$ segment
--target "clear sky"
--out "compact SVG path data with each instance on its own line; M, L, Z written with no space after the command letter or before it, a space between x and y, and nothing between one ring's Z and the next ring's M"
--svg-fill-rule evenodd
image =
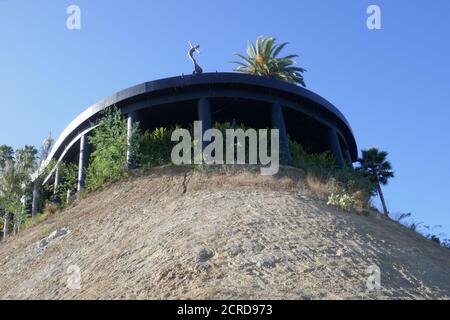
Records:
M187 40L201 44L201 53L197 59L205 71L232 71L233 52L244 52L246 43L260 35L275 36L281 41L291 42L285 53L300 54L299 65L309 70L305 75L307 87L335 104L346 116L353 128L360 149L374 146L387 151L397 175L384 190L390 212L411 212L417 220L429 225L444 225L435 232L450 234L450 173L449 164L450 76L450 1L446 0L371 0L333 0L223 1L219 0L191 1L167 0L161 1L127 0L0 0L0 142L19 147L28 144L39 145L49 132L56 138L73 118L96 101L117 91L145 81L193 72L187 56ZM367 8L371 3L381 7L382 30L369 30L366 26ZM73 3L81 8L81 30L66 29L67 7Z

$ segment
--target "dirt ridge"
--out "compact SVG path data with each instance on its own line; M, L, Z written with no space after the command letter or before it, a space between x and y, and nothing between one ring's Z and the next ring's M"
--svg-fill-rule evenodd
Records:
M261 177L258 170L192 170L169 167L156 169L147 174L136 173L76 201L62 213L27 230L18 237L0 245L0 299L7 299L215 299L219 298L256 299L443 299L450 297L450 252L398 224L373 213L348 213L332 208L315 199L304 183L305 178L299 170L285 168L275 177ZM381 269L381 290L369 290L366 285L371 265ZM67 285L75 266L80 270L80 286L77 290Z

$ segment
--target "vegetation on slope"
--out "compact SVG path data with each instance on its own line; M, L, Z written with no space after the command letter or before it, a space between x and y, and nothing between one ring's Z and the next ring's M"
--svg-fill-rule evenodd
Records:
M93 149L87 170L86 188L78 196L95 191L106 184L119 179L132 167L147 171L156 166L171 165L170 155L175 142L171 141L171 135L176 126L172 128L160 128L142 131L138 122L132 130L132 138L128 142L126 120L115 106L105 110L89 141ZM310 154L296 141L289 139L289 143L294 166L304 171L307 184L317 198L330 205L348 211L353 209L362 210L371 207L370 198L378 193L382 198L381 187L393 175L390 164L386 159L387 154L374 149L364 151L357 170L348 164L345 168L338 168L332 155L328 153ZM14 182L26 187L30 195L32 187L29 180L24 179L23 172L31 172L37 167L35 158L36 152L30 148L25 148L26 152L18 149L16 158L12 157L14 153L4 145L0 157L1 170L0 191L0 213L3 217L1 226L11 227L17 232L23 224L26 228L43 217L30 218L22 205L7 204L6 199L12 199L18 204L18 195L23 195L25 189L18 189L12 197L6 186L12 169L18 166L21 178ZM61 180L59 186L55 191L52 184L46 185L45 194L40 200L46 216L50 216L69 203L77 183L77 168L74 163L58 163ZM407 224L410 229L425 233L426 237L445 246L450 246L444 235L438 236L432 232L433 228L428 226L417 226L403 217L397 221ZM249 129L241 124L215 123L214 127L224 132L229 128ZM46 168L43 175L48 174L57 163L51 162ZM127 163L127 145L130 145L132 155ZM192 165L193 168L202 170L206 167Z
M302 169L283 166L276 176L260 176L258 166L208 167L203 170L194 170L185 166L167 166L151 169L146 173L131 171L122 179L79 199L43 223L33 226L12 242L0 245L0 299L251 299L444 299L450 297L450 281L447 272L450 261L450 251L446 250L373 211L346 214L315 199ZM367 268L377 265L381 271L381 290L368 290L367 281L370 274ZM78 266L81 274L80 291L66 287L71 266ZM56 232L63 236L50 237Z

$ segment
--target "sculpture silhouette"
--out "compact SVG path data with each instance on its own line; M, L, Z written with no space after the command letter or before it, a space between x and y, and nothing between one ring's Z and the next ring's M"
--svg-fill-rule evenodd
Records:
M200 74L204 71L203 70L198 64L196 60L193 55L195 54L193 53L200 53L200 51L198 50L200 47L200 45L193 46L189 41L190 48L188 54L188 55L190 59L193 63L194 64L194 68L193 75Z

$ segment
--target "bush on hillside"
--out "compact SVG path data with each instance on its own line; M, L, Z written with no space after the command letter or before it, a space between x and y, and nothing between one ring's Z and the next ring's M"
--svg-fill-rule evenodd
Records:
M374 194L374 186L370 181L359 172L355 171L352 166L349 165L343 168L338 168L335 159L329 153L313 154L307 153L301 145L290 139L289 143L294 167L304 170L307 175L307 184L318 197L328 200L331 195L341 193L347 194L355 201L354 206L365 209L368 205L370 197Z
M345 211L350 211L350 210L355 208L357 201L352 196L345 193L341 193L343 194L331 194L328 199L327 205L329 205L337 207Z
M157 128L151 131L149 130L145 131L140 138L139 142L138 163L144 170L148 169L152 167L164 165L171 163L171 152L173 147L177 143L171 141L171 136L174 129L169 129L163 127Z
M55 203L48 201L46 201L43 209L43 213L49 216L52 215L56 214L60 209L59 205L58 205Z
M121 114L119 109L115 106L106 109L103 114L98 123L99 126L93 130L93 134L89 137L89 141L94 151L92 152L89 165L86 172L86 187L88 191L96 190L108 182L116 180L123 176L127 165L127 148L128 144L127 135L127 121ZM138 123L133 127L132 136L130 143L131 153L137 155L139 134Z
M77 165L70 163L62 162L62 161L58 163L58 167L60 179L60 184L55 190L53 184L48 184L44 185L44 189L51 195L50 200L56 202L60 202L64 206L67 202L67 191L71 189L71 193L75 192L77 188L78 170ZM46 168L45 176L47 176L50 172L57 164L56 160L52 160Z

